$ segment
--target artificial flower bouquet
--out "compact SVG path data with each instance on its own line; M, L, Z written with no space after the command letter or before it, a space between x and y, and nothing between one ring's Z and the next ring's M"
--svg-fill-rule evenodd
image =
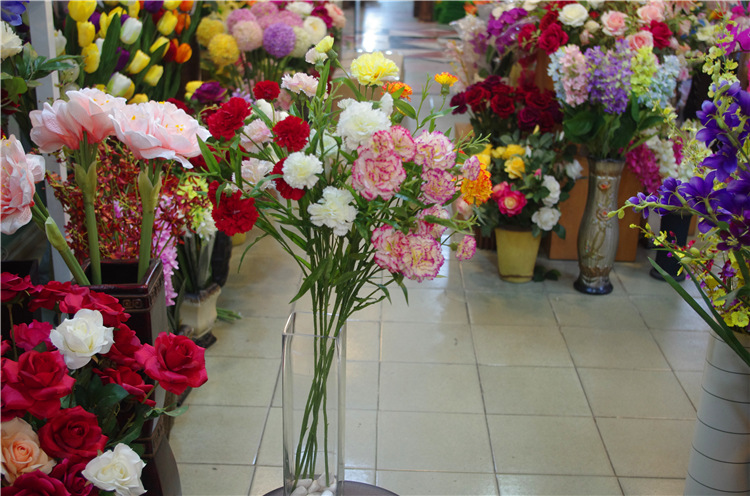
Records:
M685 182L693 175L693 165L683 159L683 137L669 137L667 131L662 127L648 130L636 138L640 144L629 150L625 156L626 166L638 179L646 193L654 193L666 178L677 178ZM684 133L688 133L693 123L687 122L681 126Z
M186 409L169 405L157 406L154 394L157 385L178 396L188 387L198 387L207 381L203 350L186 337L161 333L153 344L141 343L127 323L129 316L114 297L71 283L52 282L37 287L29 280L3 271L1 276L2 304L10 317L10 327L3 330L2 359L2 487L2 494L28 494L81 495L112 494L132 496L146 493L142 481L144 446L138 442L147 421L163 415L177 416ZM43 309L57 314L54 321L13 322L13 310L17 305L32 311Z

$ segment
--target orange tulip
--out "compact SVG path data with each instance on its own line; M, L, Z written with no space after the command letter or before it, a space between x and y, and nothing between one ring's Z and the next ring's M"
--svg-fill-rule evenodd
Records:
M177 23L175 27L175 34L180 35L184 29L188 29L191 24L191 18L189 14L183 13L179 13L177 16Z
M180 4L179 9L180 10L184 12L189 12L191 11L193 7L194 1L190 0L186 1L182 1Z
M186 43L181 43L177 48L176 53L174 57L175 62L181 64L186 62L191 59L192 53L192 49L190 45Z

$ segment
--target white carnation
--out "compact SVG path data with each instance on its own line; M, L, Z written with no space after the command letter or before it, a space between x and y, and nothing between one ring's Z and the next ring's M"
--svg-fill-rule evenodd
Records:
M558 203L561 191L559 182L552 176L545 175L542 181L542 186L549 190L549 195L543 199L544 206L551 207Z
M532 220L541 230L546 231L552 230L559 220L561 213L558 209L545 206L541 208L532 215Z
M312 155L306 155L301 152L294 152L287 157L282 168L283 178L291 187L301 189L306 187L310 188L319 180L317 175L323 172L322 162L316 157Z
M140 479L142 470L145 465L136 452L126 445L122 443L116 445L113 451L107 451L90 460L81 474L98 488L107 491L113 491L119 496L137 496L146 493Z
M295 1L290 3L286 6L286 10L292 11L302 17L310 15L313 9L313 5L310 3L299 1Z
M316 16L308 16L303 22L303 27L310 36L310 40L311 44L316 44L324 38L328 33L327 26L323 20Z
M343 138L345 146L351 151L362 145L367 145L373 134L378 131L385 130L390 128L390 120L388 115L378 109L373 109L372 102L361 102L351 101L346 103L342 102L345 106L339 117L339 121L336 130L335 135Z
M244 181L245 181L254 187L256 185L271 172L274 166L271 162L250 157L248 160L241 161L241 175ZM266 181L259 187L261 191L273 186L274 182L272 181Z
M0 60L4 60L8 57L13 56L21 52L23 48L22 40L17 36L8 23L1 21L2 26L0 30Z
M56 328L50 332L50 340L63 356L66 364L71 369L78 369L86 365L96 353L107 354L113 343L113 327L104 327L102 314L98 310L80 309L72 319L66 319Z
M558 17L559 21L564 25L574 27L578 27L582 26L588 17L587 9L579 3L572 3L564 6L560 11Z
M356 217L357 213L356 207L350 204L354 199L353 195L347 190L339 189L332 186L327 186L323 191L323 197L316 204L311 204L308 208L308 212L311 216L311 222L317 226L326 226L332 228L334 233L339 236L344 236L351 230L353 222Z

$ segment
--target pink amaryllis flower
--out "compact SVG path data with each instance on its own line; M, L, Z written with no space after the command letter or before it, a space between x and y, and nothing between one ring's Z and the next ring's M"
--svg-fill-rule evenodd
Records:
M21 227L27 224L32 218L31 208L34 204L35 183L44 179L44 160L41 156L25 153L21 144L12 134L8 139L3 139L0 145L0 231L4 234L13 234Z
M127 105L120 109L114 109L111 117L117 137L131 150L136 158L143 159L161 158L179 161L185 169L193 168L188 159L201 154L197 139L207 140L211 133L185 112L170 102L158 102L150 101L142 104Z

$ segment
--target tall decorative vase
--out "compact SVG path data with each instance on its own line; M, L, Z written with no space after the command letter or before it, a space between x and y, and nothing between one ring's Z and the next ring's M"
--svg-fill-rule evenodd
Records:
M335 336L313 335L313 314L296 312L290 315L284 331L282 344L283 444L284 494L297 496L320 495L327 491L331 494L342 494L344 475L345 387L345 352L346 326L338 330Z
M684 495L750 494L750 367L730 348L719 338L712 333L708 346L702 382L702 388ZM750 336L735 334L745 348L750 350Z
M661 217L661 225L659 231L667 233L667 239L681 246L686 244L692 216L684 215L674 212L669 212ZM655 260L659 266L677 281L681 281L685 279L685 272L678 274L681 265L678 260L667 251L663 250L657 250ZM654 279L664 280L663 278L655 268L651 268L650 274Z
M608 213L617 209L617 198L621 175L625 164L625 160L599 159L589 158L589 176L587 201L578 235L578 249L579 275L574 284L576 290L589 294L607 294L614 290L609 278L618 246L618 220L616 216L608 217Z
M217 308L217 301L221 293L221 287L215 283L211 283L208 287L196 293L190 293L186 294L180 306L179 312L180 320L180 327L187 326L190 330L188 336L200 346L206 348L213 344L217 340L212 332L213 327L218 315Z
M533 236L531 229L504 227L497 227L495 231L499 275L502 280L514 283L524 283L532 280L536 261L542 235Z

